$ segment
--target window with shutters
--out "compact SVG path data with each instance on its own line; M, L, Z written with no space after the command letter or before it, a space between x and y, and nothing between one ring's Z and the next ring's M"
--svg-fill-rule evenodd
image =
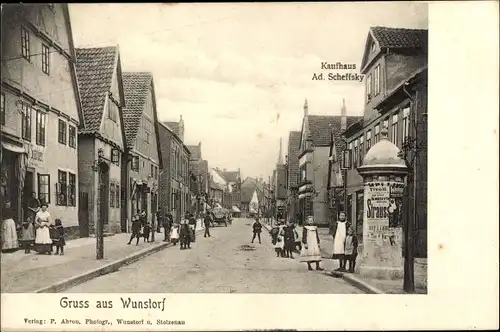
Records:
M69 194L68 201L68 206L76 206L76 175L72 173L69 173L69 181L68 196Z
M374 136L374 140L373 144L375 144L379 142L380 138L380 124L377 124L374 128L375 131Z
M56 184L57 194L57 205L62 206L67 206L68 204L68 198L67 173L64 171L59 170L58 173L58 183Z

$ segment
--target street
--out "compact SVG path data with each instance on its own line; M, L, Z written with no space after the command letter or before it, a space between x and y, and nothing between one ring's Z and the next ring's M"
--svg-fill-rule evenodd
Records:
M318 294L344 293L353 294L363 292L341 280L324 274L334 265L328 260L322 262L325 271L307 271L307 264L298 262L298 254L292 259L276 257L269 234L263 228L262 243L250 243L252 235L251 226L252 219L233 219L233 226L211 228L211 238L204 238L202 233L198 235L190 250L180 250L179 246L167 248L130 265L122 267L119 271L94 279L66 290L67 293L116 293L123 292L146 293L271 293Z

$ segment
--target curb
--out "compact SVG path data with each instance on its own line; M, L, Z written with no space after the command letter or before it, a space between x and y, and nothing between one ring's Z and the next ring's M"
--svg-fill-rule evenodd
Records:
M341 278L348 283L366 293L371 294L384 294L386 293L379 289L360 279L352 274L335 271L333 272L326 272L325 275L337 278ZM331 255L327 253L324 249L320 249L320 253L322 254L323 258L328 259ZM267 225L268 224L263 224L265 228L269 231L271 230L271 226Z
M118 271L123 266L128 265L166 248L173 246L171 242L167 242L165 243L160 243L159 245L153 246L131 254L130 255L112 262L100 267L66 279L48 286L36 290L32 293L57 293L68 289L103 275ZM195 232L195 236L199 234L204 230L202 229Z

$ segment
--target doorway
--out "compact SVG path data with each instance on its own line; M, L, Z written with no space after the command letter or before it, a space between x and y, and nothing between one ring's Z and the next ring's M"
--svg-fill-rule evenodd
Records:
M98 213L97 217L100 222L98 224L101 228L100 230L102 235L104 230L104 226L108 224L109 197L109 167L106 163L102 162L99 166L98 179Z

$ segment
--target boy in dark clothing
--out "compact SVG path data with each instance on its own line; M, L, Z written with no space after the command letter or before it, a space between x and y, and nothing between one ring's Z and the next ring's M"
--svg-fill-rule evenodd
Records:
M209 212L208 211L205 215L204 219L204 223L205 229L204 237L211 237L209 229L210 229L211 223L211 216Z
M65 244L64 229L61 219L56 219L55 222L54 233L54 237L53 242L56 247L56 254L64 255L64 248Z
M143 234L144 242L149 242L149 238L152 228L151 224L150 223L146 223L143 228Z
M137 238L136 246L137 245L138 245L140 237L141 225L141 223L139 215L135 215L132 219L132 234L130 239L128 243L126 244L130 245L133 239L136 238Z
M253 243L256 237L257 235L260 243L261 243L261 238L260 236L262 228L262 224L260 222L258 218L256 218L254 223L252 227L253 229L253 237L251 243Z
M345 240L345 258L349 263L349 267L348 272L353 273L354 273L355 269L355 265L357 254L358 245L358 241L356 236L354 233L354 229L355 228L351 227L348 229L348 233Z
M170 240L170 236L171 230L173 223L173 215L170 213L168 213L165 217L163 221L164 233L164 239L163 241L165 242Z

